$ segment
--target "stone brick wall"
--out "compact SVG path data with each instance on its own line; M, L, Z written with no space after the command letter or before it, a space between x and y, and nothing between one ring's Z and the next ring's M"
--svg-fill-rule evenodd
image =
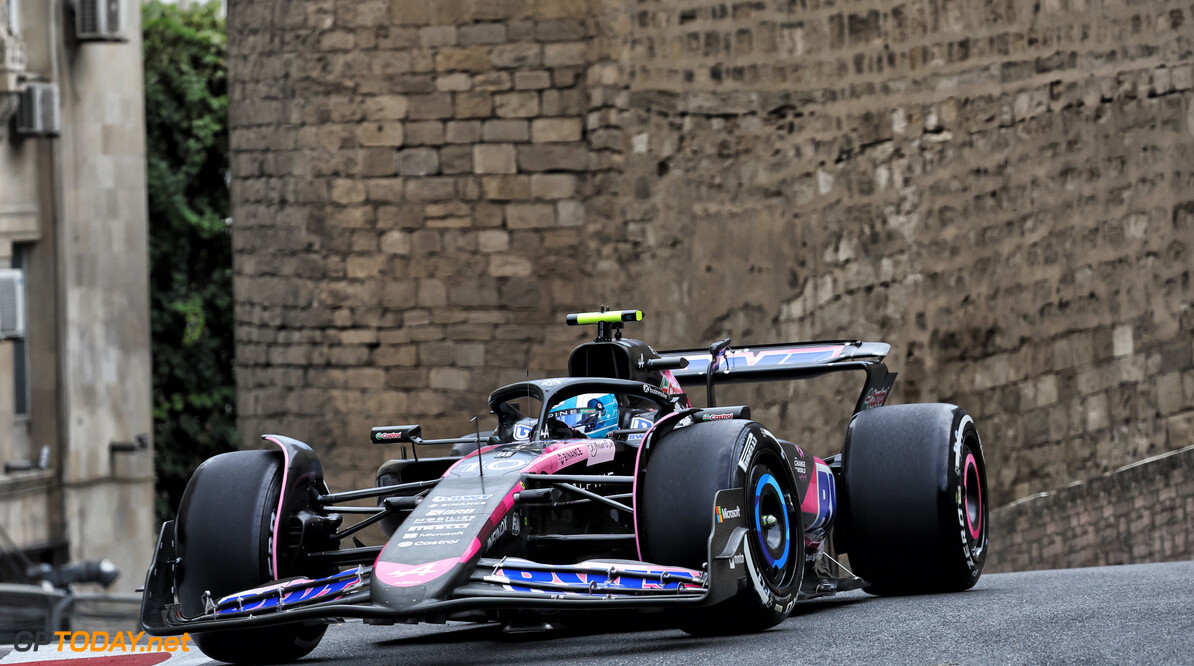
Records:
M721 3L655 0L609 5L611 13L627 12L617 36L628 94L622 120L625 154L619 215L600 219L627 284L663 283L635 300L664 321L653 330L670 345L733 335L737 343L845 337L882 338L894 344L888 365L901 373L892 401L955 401L975 414L987 453L994 500L1001 503L1101 474L1141 458L1194 443L1194 323L1191 244L1194 231L1194 63L1189 3L1090 1L866 0ZM822 455L840 447L845 401L856 388L831 381L826 389L800 386L750 392L757 414Z
M1194 559L1194 445L1127 466L1112 473L1055 491L1031 496L997 509L991 513L992 546L986 565L986 572L1001 572Z
M892 401L957 401L975 414L984 440L996 504L1063 486L1194 442L1194 317L1190 246L1194 224L1194 8L1180 2L1091 0L761 0L725 3L698 0L240 0L229 7L241 431L246 444L261 431L286 431L317 444L340 481L367 481L379 455L363 443L368 425L422 421L430 434L464 433L488 390L504 381L559 370L570 344L588 334L556 325L563 312L604 303L648 311L636 335L665 347L693 346L732 334L736 344L838 337L884 339L894 344L889 366L901 373ZM755 403L755 415L822 455L837 449L855 386L831 378L817 384L762 388L725 396Z
M583 244L590 154L585 132L587 51L594 31L585 2L441 2L434 0L236 1L229 6L240 429L245 446L263 432L283 431L320 446L336 483L369 483L382 453L365 445L370 425L421 421L428 436L452 436L473 430L467 419L486 412L484 397L500 384L560 368L578 331L543 325L592 300L584 288Z

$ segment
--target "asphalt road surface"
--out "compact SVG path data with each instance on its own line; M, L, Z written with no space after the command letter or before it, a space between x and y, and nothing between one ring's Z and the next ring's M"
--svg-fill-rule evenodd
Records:
M1194 561L983 576L975 589L961 594L877 599L859 591L798 604L791 618L776 628L758 635L699 639L641 620L602 630L573 627L530 636L509 637L497 627L460 624L373 626L352 622L332 627L318 649L299 663L372 665L413 664L637 664L783 664L806 663L913 664L1107 664L1194 664ZM189 663L216 663L188 658Z

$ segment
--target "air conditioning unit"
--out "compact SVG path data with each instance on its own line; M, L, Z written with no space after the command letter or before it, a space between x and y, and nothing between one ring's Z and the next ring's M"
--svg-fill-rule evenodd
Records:
M78 41L126 41L123 31L123 17L127 0L75 0L75 36Z
M57 84L41 82L29 82L21 93L20 104L16 118L16 133L26 136L57 136L61 131L60 92Z
M25 338L25 296L23 271L18 269L0 269L0 339Z

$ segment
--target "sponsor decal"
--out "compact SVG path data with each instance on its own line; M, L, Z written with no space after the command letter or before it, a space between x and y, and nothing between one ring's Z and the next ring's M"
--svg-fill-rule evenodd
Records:
M428 546L451 545L458 543L460 539L454 539L450 540L444 539L438 540L421 540L413 542L413 546ZM403 543L410 544L410 542L404 542L399 544L400 547Z
M404 433L400 432L379 432L374 434L375 439L384 440L399 440L404 438Z
M424 584L449 572L458 562L460 558L449 558L422 564L406 564L390 562L378 561L374 570L375 578L384 584L394 587L410 587Z
M529 439L533 430L533 426L525 424L515 424L513 430L514 439L518 441L525 441Z
M586 457L584 450L579 448L570 448L556 453L557 458L560 466L566 466L572 462Z
M741 510L740 507L735 507L731 509L718 506L715 509L717 521L720 525L726 519L740 518L741 514Z
M740 552L738 552L730 559L729 566L730 569L735 569L737 564L743 564L745 561L745 556Z
M462 516L422 516L409 521L414 525L454 524L462 526L454 529L460 529L470 523L466 522L461 522ZM409 529L415 529L412 527Z
M803 476L807 474L807 465L805 460L798 458L793 458L793 470L799 475Z
M429 510L425 515L429 516L452 515L462 515L475 514L481 507L470 507L468 508L455 508L433 509Z
M540 382L542 386L547 387L554 387L563 384L565 380L561 379L547 379Z
M588 451L588 458L587 465L589 466L614 460L616 448L612 440L603 439L601 440L591 440L586 443Z
M702 414L702 421L712 421L729 420L733 419L733 414L729 413L725 413L721 414Z
M745 472L758 443L754 432L749 433L738 461L738 467Z
M666 393L670 395L681 395L685 392L683 390L676 381L671 371L667 370L662 373L661 389Z
M511 516L505 516L498 524L491 535L486 540L485 548L488 549L493 546L493 544L507 532L509 523L511 522L512 518Z
M416 532L409 532L401 537L406 540L428 537L443 538L457 536L463 536L466 532L459 530L454 531L444 532L439 532L431 534ZM398 545L403 546L400 542Z
M464 495L442 496L435 496L431 498L431 502L436 503L483 503L493 495L489 494L482 495Z
M647 394L666 399L668 394L659 388L652 386L648 384L643 384L642 387L643 392Z
M458 523L449 523L426 525L413 525L403 528L411 532L420 531L436 531L453 530L466 529L470 523L464 522Z
M866 409L872 409L883 405L889 393L890 388L885 388L878 390L871 388L864 397L864 405Z

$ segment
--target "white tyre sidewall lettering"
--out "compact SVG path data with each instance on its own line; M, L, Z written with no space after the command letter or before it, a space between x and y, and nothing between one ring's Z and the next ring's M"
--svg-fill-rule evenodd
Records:
M965 497L962 491L963 477L963 461L962 456L967 424L974 430L976 442L978 437L973 419L967 414L960 419L952 434L951 450L953 461L953 473L957 489L955 493L956 513L962 549L966 564L973 576L979 568L979 563L975 560L981 552L976 553L971 549L968 538L968 529L966 517ZM982 549L981 542L978 547Z

